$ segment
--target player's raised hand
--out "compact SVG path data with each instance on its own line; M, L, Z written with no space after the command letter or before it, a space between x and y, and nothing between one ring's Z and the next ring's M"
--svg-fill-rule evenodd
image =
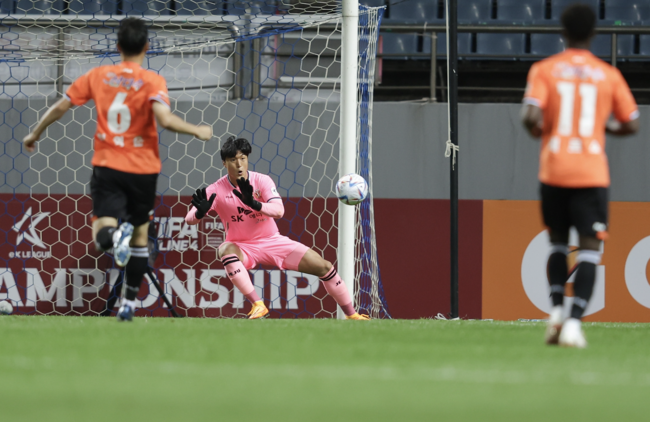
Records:
M260 211L262 207L261 203L254 199L253 194L253 188L249 181L243 178L237 179L237 181L240 191L233 190L233 194L239 198L242 202L244 204L257 211Z
M197 130L196 137L204 141L208 141L212 138L213 134L212 126L206 125L201 125L197 127Z
M197 189L195 193L193 194L191 203L196 209L195 217L199 219L203 218L211 208L216 197L216 193L213 193L208 200L207 197L206 188L200 188L202 189Z
M23 138L23 145L25 149L26 150L31 153L35 151L35 143L39 140L39 136L35 135L33 131Z

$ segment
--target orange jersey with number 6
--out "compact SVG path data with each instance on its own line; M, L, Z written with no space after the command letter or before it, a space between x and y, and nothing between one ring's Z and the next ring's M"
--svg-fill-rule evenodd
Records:
M132 62L124 62L119 64L96 67L80 77L71 85L66 94L68 101L77 106L83 105L90 100L94 100L97 114L97 127L94 139L94 155L92 161L93 166L107 167L119 171L138 174L153 174L160 173L161 165L159 154L157 127L151 101L157 101L169 107L168 93L165 78Z
M610 183L609 169L605 149L605 129L607 121L612 113L618 121L625 123L638 118L638 109L627 83L618 69L599 59L587 50L568 48L565 52L552 56L533 65L529 73L524 103L540 107L543 112L543 120L539 178L541 182L553 186L574 188L593 187L608 187Z

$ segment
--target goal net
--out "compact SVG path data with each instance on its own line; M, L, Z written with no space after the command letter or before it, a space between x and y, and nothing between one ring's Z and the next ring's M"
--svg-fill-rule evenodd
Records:
M143 66L166 77L173 111L191 123L213 125L215 138L208 143L161 130L160 150L163 166L157 189L158 197L150 233L150 270L139 293L137 316L168 316L169 310L151 282L156 278L179 315L206 317L242 317L251 307L229 281L215 251L224 240L223 223L210 215L193 227L183 221L194 189L216 182L225 172L218 154L220 143L232 134L252 142L251 170L271 175L285 203L285 217L277 222L281 233L302 242L336 264L338 203L332 189L338 179L341 75L341 4L337 1L325 1L79 0L2 0L0 12L0 140L0 300L9 300L19 314L115 315L123 275L110 255L96 252L91 233L92 204L88 194L95 123L94 104L74 108L48 129L31 156L22 151L21 139L76 78L95 66L117 63L116 36L120 20L127 16L140 16L149 24L150 48ZM381 283L374 232L372 192L372 99L378 29L383 9L360 7L357 148L357 171L370 182L370 198L357 207L355 255L355 304L373 317L389 317ZM252 281L275 317L334 317L337 307L314 275L262 267L251 270Z

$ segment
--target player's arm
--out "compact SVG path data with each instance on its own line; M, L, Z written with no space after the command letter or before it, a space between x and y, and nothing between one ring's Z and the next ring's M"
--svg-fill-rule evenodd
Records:
M529 103L524 105L522 109L522 122L524 126L530 135L535 138L539 138L542 134L543 116L542 109L537 106Z
M233 190L233 194L239 198L243 203L254 210L272 218L278 219L283 217L284 213L284 207L280 197L274 198L270 201L266 203L263 203L256 200L253 195L253 188L249 181L243 178L236 180L241 191Z
M168 106L159 102L154 101L152 106L154 114L160 126L167 130L179 133L192 135L199 139L206 141L212 138L212 127L207 125L199 125L199 126L188 123L179 117L173 114Z
M620 71L616 69L614 75L615 87L614 91L612 108L613 114L613 118L606 123L606 132L610 134L621 136L630 135L638 132L640 124L638 107L629 87L626 81Z
M272 218L277 219L282 218L284 214L284 208L282 200L280 198L276 198L266 203L262 203L261 213Z
M548 90L547 83L542 66L542 62L538 62L532 66L528 75L526 91L524 95L523 106L521 113L522 123L530 135L535 138L539 138L542 134L543 130L543 114L548 98Z
M198 224L201 219L209 212L213 205L216 197L216 193L212 193L208 199L206 188L201 188L196 190L192 197L191 204L192 206L185 218L186 223L190 225Z
M613 135L620 136L624 136L634 134L639 131L640 125L639 119L638 117L628 122L622 123L617 120L613 119L608 121L606 125L606 132Z
M60 119L73 105L68 98L64 97L57 101L54 105L49 108L39 121L36 126L23 140L23 145L28 152L33 152L35 149L35 144L40 138L43 132L53 123Z

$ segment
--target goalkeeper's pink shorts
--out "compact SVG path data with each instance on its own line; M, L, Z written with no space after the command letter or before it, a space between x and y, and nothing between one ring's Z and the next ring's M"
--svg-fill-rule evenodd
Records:
M226 241L239 247L244 255L244 259L243 263L246 269L252 269L258 266L259 264L277 267L284 270L297 270L300 262L309 248L306 246L287 237L277 233L269 237L248 241Z

